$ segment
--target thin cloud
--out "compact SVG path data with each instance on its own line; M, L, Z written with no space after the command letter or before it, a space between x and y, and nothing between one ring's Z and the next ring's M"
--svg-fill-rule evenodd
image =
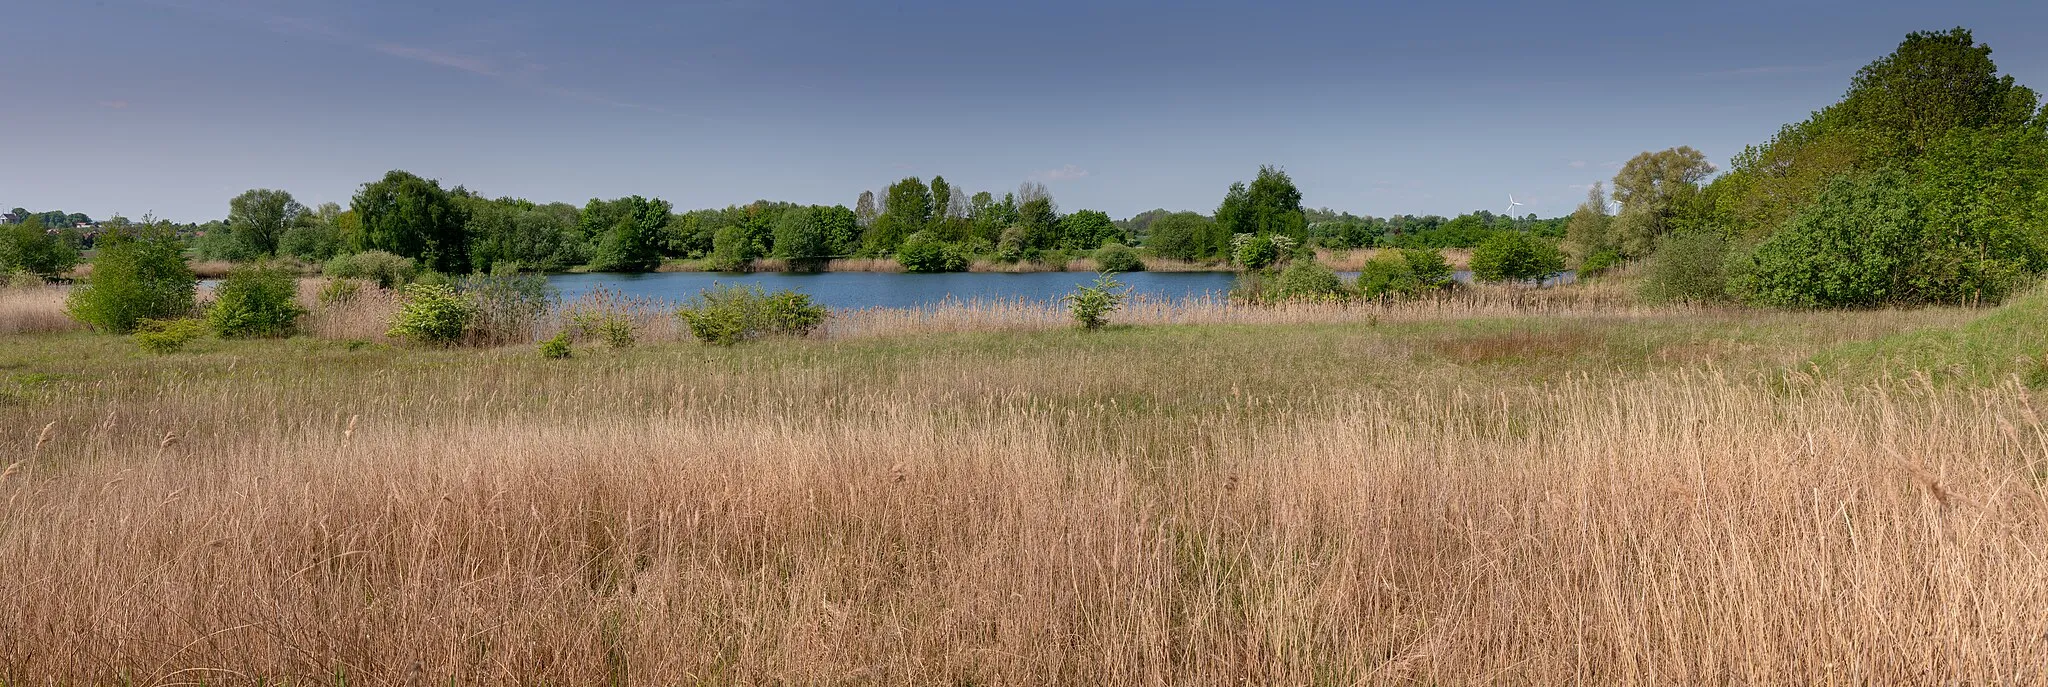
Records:
M1090 175L1090 171L1070 164L1057 169L1043 171L1033 176L1044 181L1068 181L1083 178Z
M431 49L385 43L369 45L370 49L383 54L454 69L484 76L498 77L503 74L488 60L477 57L443 52Z

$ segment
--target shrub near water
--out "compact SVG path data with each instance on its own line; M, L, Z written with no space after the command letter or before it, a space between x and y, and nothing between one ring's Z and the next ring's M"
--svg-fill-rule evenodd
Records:
M416 284L405 287L405 299L400 309L393 317L387 336L432 345L449 345L459 342L472 324L480 317L480 309L473 298L444 285Z
M1564 259L1560 250L1550 242L1521 231L1501 231L1488 238L1474 250L1471 262L1472 275L1479 280L1492 282L1507 281L1544 281L1563 271Z
M91 274L85 283L73 290L67 299L66 310L72 317L101 332L129 333L143 320L177 318L189 315L195 306L196 279L184 259L184 244L165 227L145 227L137 233L115 232L103 239Z
M828 310L813 303L807 295L791 290L783 290L770 294L758 287L730 285L714 287L701 292L676 313L694 337L704 342L719 345L730 345L762 336L806 336L823 324Z
M207 312L206 323L216 333L224 338L289 336L297 332L297 320L307 312L296 303L296 276L275 267L243 267L231 272L215 291L215 302Z
M1122 308L1132 289L1117 281L1112 273L1100 273L1092 285L1079 286L1076 291L1065 298L1069 305L1071 315L1085 329L1093 331L1106 326L1108 314Z
M1143 271L1145 267L1142 261L1134 250L1121 244L1112 243L1101 248L1096 251L1094 258L1100 271L1109 273Z
M1330 268L1313 261L1299 261L1291 265L1280 273L1276 295L1278 300L1341 300L1349 294L1342 281Z
M413 281L419 274L419 269L414 260L383 251L372 250L354 254L335 257L326 263L322 271L325 276L340 279L359 279L377 282L379 287L389 289L401 287Z

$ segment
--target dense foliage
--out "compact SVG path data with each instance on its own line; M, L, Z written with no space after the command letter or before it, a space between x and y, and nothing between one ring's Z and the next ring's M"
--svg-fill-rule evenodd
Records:
M245 266L232 271L214 291L214 302L207 312L206 323L215 333L224 338L289 336L297 331L297 320L307 312L296 303L297 279L291 272L268 266Z
M1495 233L1474 250L1470 265L1474 278L1483 281L1544 281L1560 273L1564 270L1564 256L1556 246L1544 239L1529 234L1512 231Z
M1131 288L1116 280L1112 273L1104 272L1099 274L1093 284L1078 286L1076 290L1065 297L1071 315L1084 329L1092 331L1105 327L1110 314L1122 308L1129 297Z
M40 216L30 216L25 222L0 227L0 275L23 273L47 279L56 277L72 269L80 259L74 229L67 229L54 233L45 229Z
M98 331L116 333L131 333L142 320L184 318L195 308L196 278L184 258L185 246L170 227L162 225L142 225L113 232L102 240L90 276L67 296L67 310L74 318Z

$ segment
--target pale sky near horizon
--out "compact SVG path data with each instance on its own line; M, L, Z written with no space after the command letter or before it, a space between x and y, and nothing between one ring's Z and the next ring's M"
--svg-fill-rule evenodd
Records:
M718 207L760 199L844 205L903 176L944 174L956 187L1001 193L1028 179L1046 183L1064 210L1099 209L1119 218L1156 207L1212 212L1228 185L1271 163L1288 170L1307 204L1378 216L1504 210L1509 193L1539 216L1564 215L1631 154L1689 144L1723 167L1734 153L1839 98L1858 67L1889 52L1908 31L1971 27L2004 72L2037 89L2048 88L2048 2L1397 3L1325 2L832 2L809 0L710 0L695 2L341 2L337 0L18 0L1 17L15 41L0 68L0 85L14 98L0 118L0 206L201 221L225 216L228 199L247 188L285 188L307 205L347 201L358 185L399 168L487 194L572 203L635 194L667 198L679 208Z

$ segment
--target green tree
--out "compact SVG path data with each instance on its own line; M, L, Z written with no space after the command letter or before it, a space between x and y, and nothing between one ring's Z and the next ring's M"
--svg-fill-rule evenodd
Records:
M1301 205L1301 193L1287 174L1278 168L1263 165L1249 187L1241 182L1232 184L1214 218L1226 234L1251 234L1256 236L1283 235L1295 239L1298 244L1307 239L1306 222Z
M439 183L402 171L393 170L377 181L365 184L353 198L351 208L361 226L359 249L377 249L416 259L428 267L450 273L466 272L468 256L464 229L467 219L463 209Z
M241 254L251 257L266 257L277 253L279 240L288 229L295 225L305 210L287 191L268 189L251 189L231 199L227 222L229 233Z
M1900 149L1913 153L1925 150L1950 131L1959 128L1978 129L2022 125L2035 115L2039 96L2032 90L2016 84L2011 76L1999 76L1988 46L1975 43L1971 32L1960 27L1943 32L1917 32L1909 34L1893 53L1860 69L1840 106L1843 115L1856 126L1878 131Z
M29 216L23 222L0 227L0 277L13 273L27 273L46 278L54 278L72 269L79 260L79 254L74 244L60 235L53 235L46 230L39 217Z
M774 230L774 254L779 257L801 260L836 257L845 254L854 242L857 231L857 215L843 206L812 206L783 212L777 221Z
M1071 250L1093 250L1107 243L1117 243L1124 240L1122 233L1106 213L1093 210L1080 210L1061 218L1060 225L1063 231L1064 247Z
M1610 238L1609 231L1612 218L1608 211L1605 192L1601 184L1596 183L1589 189L1586 201L1577 207L1567 221L1565 247L1574 261L1582 264L1591 256L1609 251L1614 251L1618 248Z
M893 253L905 237L925 229L932 219L933 201L931 188L923 183L918 177L907 177L887 188L885 206L866 234L866 252L877 255Z
M1674 219L1699 195L1701 182L1716 169L1701 153L1687 145L1662 151L1641 153L1629 160L1615 176L1613 198L1621 205L1621 211L1609 222L1608 241L1624 257L1637 257L1649 254L1657 238L1672 231L1677 225Z
M1148 226L1144 246L1157 256L1170 259L1189 260L1216 257L1220 248L1216 243L1214 235L1220 231L1214 222L1202 215L1192 212L1177 212L1154 220Z
M667 201L634 195L609 201L591 200L582 212L581 221L587 235L595 240L590 263L593 270L619 272L644 272L653 270L661 264L661 244L665 228L669 221L672 207Z

